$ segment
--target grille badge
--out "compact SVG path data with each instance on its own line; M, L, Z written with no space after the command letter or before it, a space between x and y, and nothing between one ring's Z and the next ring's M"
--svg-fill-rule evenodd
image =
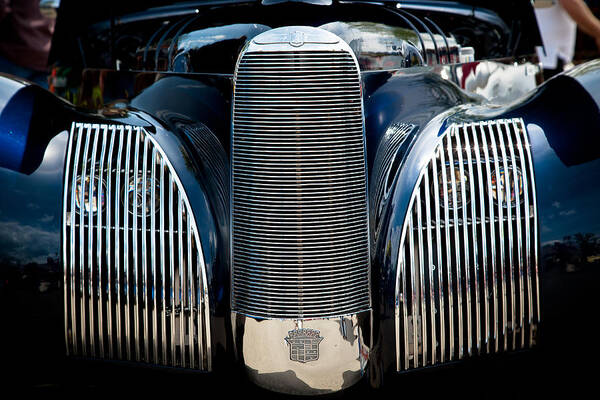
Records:
M305 35L303 32L299 31L295 31L290 33L290 35L289 42L291 46L296 47L301 47L305 42Z
M319 344L324 338L320 336L320 331L308 328L300 328L288 332L289 336L284 339L290 347L290 360L303 363L319 360Z

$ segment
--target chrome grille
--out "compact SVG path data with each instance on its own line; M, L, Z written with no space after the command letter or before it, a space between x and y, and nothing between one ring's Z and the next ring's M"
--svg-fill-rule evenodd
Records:
M369 261L365 155L360 77L355 59L348 51L291 51L247 52L242 55L236 69L233 116L232 170L232 216L233 310L248 315L267 318L307 318L337 316L366 310L370 307L369 288Z
M205 178L210 186L210 190L216 190L217 207L221 213L229 215L229 162L227 154L224 150L219 140L210 129L201 123L196 123L192 125L184 124L178 124L178 128L185 132L191 140L196 151L196 155L201 164L207 172Z
M143 128L123 125L73 123L69 141L64 188L62 246L64 278L65 331L68 354L93 358L127 360L205 370L211 370L209 313L205 266L196 223L183 187L170 163L157 143ZM85 199L99 199L94 203Z
M452 125L443 135L433 157L423 171L412 196L402 233L398 258L396 311L397 369L404 370L452 361L479 354L488 354L530 347L535 343L537 326L540 316L538 261L538 228L534 173L527 133L521 118L459 125Z
M391 179L396 175L392 173L394 165L399 163L398 151L404 142L417 126L405 123L393 123L386 131L382 138L377 150L376 155L371 174L370 201L370 209L371 213L370 220L372 227L371 231L373 236L377 236L379 229L379 225L384 206L390 192L392 185Z

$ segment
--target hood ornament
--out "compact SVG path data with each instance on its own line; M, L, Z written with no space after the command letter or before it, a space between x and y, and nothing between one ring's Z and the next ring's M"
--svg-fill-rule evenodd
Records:
M290 348L290 360L303 363L319 360L319 344L324 338L320 336L320 331L308 328L300 328L288 332L288 337L284 338Z

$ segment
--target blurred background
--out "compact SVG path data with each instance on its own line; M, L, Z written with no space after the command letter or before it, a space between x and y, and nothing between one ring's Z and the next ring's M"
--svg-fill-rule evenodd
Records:
M68 65L48 64L49 55L51 51L52 41L57 16L60 12L61 0L0 0L0 72L9 74L26 79L52 91L64 95L63 89L71 85L67 80L79 80L80 76L73 78L72 66ZM542 14L538 10L559 5L568 11L560 10L563 14L572 16L578 26L573 59L561 63L546 74L547 78L572 66L600 56L600 21L596 17L600 17L600 0L523 0L524 2L533 1L539 22ZM489 0L480 0L480 7L484 7ZM555 21L546 22L546 26L555 27ZM545 44L552 44L552 40L544 37Z

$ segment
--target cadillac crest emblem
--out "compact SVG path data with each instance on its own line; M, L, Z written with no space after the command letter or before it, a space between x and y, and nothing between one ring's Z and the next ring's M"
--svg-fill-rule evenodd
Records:
M306 40L304 32L298 31L294 31L290 33L289 42L289 44L294 47L299 47L303 46Z
M300 328L288 332L288 337L284 338L290 348L290 360L304 363L318 360L319 356L319 344L324 338L319 336L321 331L307 328Z

